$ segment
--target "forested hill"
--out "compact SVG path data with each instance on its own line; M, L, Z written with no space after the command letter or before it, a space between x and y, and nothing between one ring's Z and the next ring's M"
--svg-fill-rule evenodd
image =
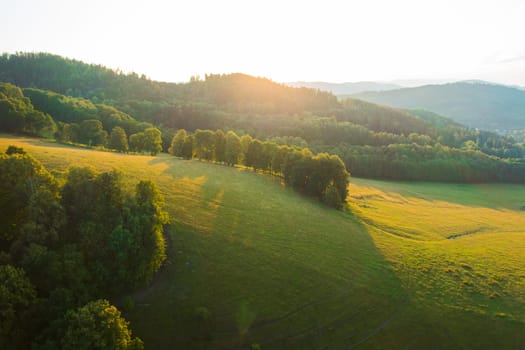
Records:
M314 153L326 152L340 156L351 173L360 176L406 180L465 181L525 181L524 147L512 138L465 127L428 111L402 110L351 98L339 100L332 94L315 89L289 87L264 78L252 77L244 74L210 75L181 84L157 82L135 73L126 74L103 67L44 53L19 53L13 55L5 54L0 57L0 84L0 131L12 132L56 138L65 142L83 143L120 150L132 149L147 150L153 154L161 150L157 140L162 137L162 149L167 151L177 130L184 129L191 133L199 129L233 131L240 136L248 134L264 142L308 148ZM145 135L152 140L152 147L142 147Z
M77 60L69 59L56 55L44 53L18 53L16 54L3 54L0 58L0 81L7 82L23 87L34 87L51 91L70 96L93 99L97 102L105 100L135 100L161 101L173 98L177 91L177 85L152 81L135 73L127 74L107 68L101 65L87 64Z
M331 94L312 89L293 89L266 79L253 77L242 74L216 75L207 75L205 79L193 78L190 82L181 84L152 81L145 76L134 73L126 74L98 65L89 64L55 55L44 53L18 53L13 55L5 54L0 57L0 81L8 82L21 87L35 87L71 96L87 98L99 102L103 101L121 104L125 101L145 101L161 104L171 104L177 102L213 104L230 111L241 111L261 114L274 113L297 113L326 111L338 107L337 99ZM145 106L134 106L138 111Z
M164 128L184 128L188 130L230 128L247 132L262 137L287 135L290 129L297 128L297 120L315 117L336 117L339 121L350 122L378 131L393 133L429 133L428 125L400 110L382 107L353 100L341 102L331 93L309 88L293 88L262 78L252 77L244 74L206 75L203 79L195 78L189 82L181 84L157 82L135 73L127 74L104 67L45 53L18 53L0 55L0 81L7 82L23 88L35 88L52 91L64 95L87 99L96 104L110 105L130 115L136 119L153 123Z
M353 95L354 97L375 103L404 108L423 108L451 118L464 125L486 130L509 130L525 128L525 91L515 88L499 85L480 82L457 82L443 85L430 85L419 87L376 92L365 92Z

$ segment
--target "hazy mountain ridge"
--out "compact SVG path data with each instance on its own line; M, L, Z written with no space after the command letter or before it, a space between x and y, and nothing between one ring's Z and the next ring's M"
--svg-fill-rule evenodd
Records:
M284 83L291 87L301 87L317 89L330 92L337 96L351 95L357 93L368 91L387 91L402 88L403 86L397 84L363 81L365 82L351 82L339 83L317 82L311 82L300 81L296 82Z
M473 81L458 82L440 85L430 85L419 87L377 92L366 92L354 94L353 97L371 102L400 108L425 109L449 117L457 122L471 127L488 130L497 130L501 131L525 128L525 91L517 88L487 82Z

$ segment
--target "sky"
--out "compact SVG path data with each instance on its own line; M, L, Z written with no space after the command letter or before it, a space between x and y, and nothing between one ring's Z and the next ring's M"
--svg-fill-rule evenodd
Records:
M14 53L19 51L48 52L129 72L133 71L156 80L175 82L188 81L191 76L238 72L269 78L277 82L310 81L338 82L410 80L450 80L481 79L500 83L525 86L525 0L339 0L262 0L143 0L92 0L88 1L66 0L0 0L0 52Z

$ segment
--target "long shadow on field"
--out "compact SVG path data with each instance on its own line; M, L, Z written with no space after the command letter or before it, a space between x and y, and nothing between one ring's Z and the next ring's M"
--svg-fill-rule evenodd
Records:
M187 215L177 215L177 206L185 212L184 203L176 204L173 216L173 266L166 270L165 282L142 302L143 306L129 315L136 332L151 349L183 348L188 349L244 349L257 342L265 349L343 349L369 345L388 346L375 341L378 334L395 320L406 305L406 296L398 280L360 222L350 214L335 211L283 187L271 177L242 172L228 167L164 157L151 160L151 164L166 163L164 173L172 178L172 184L183 178L205 178L191 206L201 208L195 215L214 212L202 218L211 222L197 225L179 220ZM197 309L209 311L210 319L203 323L195 320Z

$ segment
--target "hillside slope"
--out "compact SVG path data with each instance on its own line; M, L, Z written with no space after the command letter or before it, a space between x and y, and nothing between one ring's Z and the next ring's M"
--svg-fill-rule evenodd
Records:
M418 217L409 197L419 194L428 211L436 194L443 201L452 201L464 190L479 196L468 196L472 202L459 203L466 207L480 205L479 199L486 196L474 186L462 185L448 194L446 184L437 193L408 185L401 188L392 183L357 180L351 187L350 206L353 213L334 211L283 187L276 179L235 168L197 161L183 161L164 155L153 157L100 152L46 143L33 139L23 139L4 136L0 140L0 150L13 143L24 148L55 172L60 172L71 165L90 165L102 170L119 169L130 184L140 178L155 180L165 197L172 222L168 229L171 237L167 266L151 288L134 292L135 308L126 313L135 334L141 337L149 349L244 349L257 342L264 349L296 349L401 348L410 349L433 348L512 348L525 342L523 296L519 278L525 271L522 261L514 260L524 252L519 242L519 231L511 234L507 243L494 234L500 229L496 221L491 234L486 236L497 251L512 247L512 259L483 267L491 252L481 250L484 240L468 249L468 240L444 240L423 226L414 232L427 240L406 239L398 235L389 228L409 209L407 225L418 225ZM508 191L501 193L508 202L488 203L496 208L504 205L511 211L519 210L524 186L508 186ZM471 229L466 222L450 222L452 233ZM499 293L492 300L488 294L494 290ZM457 272L447 275L447 266ZM463 279L456 282L456 273ZM438 250L441 255L431 257ZM460 283L469 283L466 289Z
M370 102L404 108L423 108L450 118L464 125L486 130L497 130L520 129L525 128L525 91L514 88L486 83L466 82L459 82L441 85L430 85L413 88L408 88L388 91L360 93L352 96Z

